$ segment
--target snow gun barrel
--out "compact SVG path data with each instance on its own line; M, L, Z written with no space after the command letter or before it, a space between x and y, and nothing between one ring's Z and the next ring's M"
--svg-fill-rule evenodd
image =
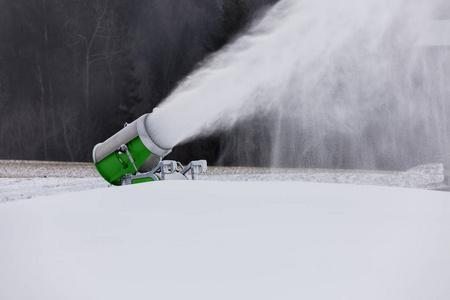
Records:
M185 168L180 162L169 160L162 160L162 158L169 154L172 150L161 146L155 142L153 128L155 124L151 114L145 114L130 124L126 124L124 128L114 135L102 143L96 145L93 150L93 160L96 167L101 176L109 183L115 185L125 185L153 181L166 180L185 180L189 179L187 175L190 171L192 181L196 179L198 174L205 172L207 168L207 164L205 160L192 161Z
M98 171L105 180L114 185L121 185L123 177L129 174L134 175L138 173L151 171L161 163L163 157L170 153L172 149L165 149L157 145L152 139L148 119L151 118L151 114L145 114L130 124L126 124L124 128L114 135L102 143L97 144L93 150L93 161ZM141 181L152 181L155 179L149 178Z

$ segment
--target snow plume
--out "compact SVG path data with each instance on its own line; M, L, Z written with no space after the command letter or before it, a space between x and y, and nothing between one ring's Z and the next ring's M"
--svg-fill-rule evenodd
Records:
M266 164L280 166L317 166L373 168L402 168L425 161L441 159L447 146L448 124L445 119L445 98L450 96L448 84L450 59L447 50L417 46L416 42L423 30L439 11L440 1L404 0L313 0L283 0L274 6L243 35L207 61L181 84L153 113L152 124L159 145L169 148L196 137L231 129L236 125L248 125L244 130L234 131L224 153L224 161L232 151L236 157L248 157L248 151L257 156L266 153Z

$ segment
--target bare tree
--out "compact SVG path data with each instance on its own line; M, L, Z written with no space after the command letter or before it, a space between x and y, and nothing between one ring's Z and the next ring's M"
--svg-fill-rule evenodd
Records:
M74 35L83 42L84 62L84 74L83 83L84 101L85 109L89 112L90 106L90 94L91 72L92 65L99 61L105 61L110 65L112 58L123 52L125 43L118 37L118 32L124 29L114 21L114 3L109 0L95 0L93 1L88 1L91 14L89 20L93 22L89 24L83 24L82 20L85 16L75 16L72 23L75 27Z
M0 115L1 119L0 134L0 149L1 153L9 155L8 151L10 150L11 146L9 130L10 130L10 119L4 111L5 106L9 98L8 82L8 78L4 74L0 74Z
M60 123L62 130L62 135L64 142L64 146L69 157L71 161L75 161L75 157L76 153L75 153L80 147L80 142L78 139L80 136L79 132L75 126L78 113L73 109L65 105L59 112Z
M47 137L47 122L46 107L45 98L46 98L44 85L43 82L43 77L41 69L42 68L38 65L36 68L35 72L36 80L36 84L39 91L38 98L39 96L40 104L41 122L42 134L42 138L44 145L44 159L47 160L48 158Z
M41 149L43 138L42 126L39 125L40 120L36 117L35 112L39 110L39 106L30 103L22 107L21 111L16 111L12 116L10 125L11 125L9 134L11 135L13 141L11 151L11 156L15 158L18 154L22 157L31 157L35 159L43 159L43 155L41 153Z
M0 111L1 113L10 96L8 84L8 79L6 75L4 74L0 74Z

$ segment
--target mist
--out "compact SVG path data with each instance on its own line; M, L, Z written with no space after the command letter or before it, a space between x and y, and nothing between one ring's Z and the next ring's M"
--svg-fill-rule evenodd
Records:
M199 137L224 132L229 138L222 143L221 163L248 164L250 160L256 164L293 167L306 166L344 168L401 169L424 163L445 161L448 148L449 125L446 116L450 109L446 102L450 93L447 83L449 78L449 52L444 48L420 46L417 41L430 22L439 17L443 1L382 1L368 0L356 2L348 0L336 2L331 0L311 1L282 0L271 9L244 33L221 51L213 56L183 81L153 113L155 139L161 146L169 148Z

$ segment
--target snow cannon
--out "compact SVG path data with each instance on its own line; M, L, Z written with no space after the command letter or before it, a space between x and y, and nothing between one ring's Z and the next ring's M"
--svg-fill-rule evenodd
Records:
M125 124L125 127L105 141L96 145L93 150L93 160L97 170L106 181L113 185L126 185L153 181L181 179L181 180L196 179L198 174L205 172L207 168L206 160L192 161L185 167L179 162L171 160L161 160L173 150L171 149L163 148L156 143L152 137L152 131L151 122L152 114L146 114L129 124Z

